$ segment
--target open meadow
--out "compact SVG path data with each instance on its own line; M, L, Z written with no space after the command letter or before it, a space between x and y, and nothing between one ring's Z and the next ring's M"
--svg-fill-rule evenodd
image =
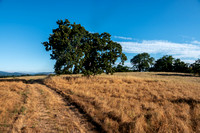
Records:
M77 75L71 75L32 77L4 78L0 80L0 132L125 132L123 133L131 132L161 132L159 133L167 132L180 133L200 132L200 77L197 77L190 74L179 73L143 72L132 72L128 73L116 73L113 75L104 75L104 74L94 77L88 78Z

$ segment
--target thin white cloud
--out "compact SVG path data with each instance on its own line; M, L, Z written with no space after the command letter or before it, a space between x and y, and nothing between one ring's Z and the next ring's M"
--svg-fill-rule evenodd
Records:
M128 40L133 40L133 38L129 37L116 36L112 36L117 39Z
M195 40L190 43L196 44L200 44L200 41Z
M121 44L124 52L129 53L139 53L146 52L150 54L160 54L161 56L164 55L171 55L176 58L179 58L192 61L197 59L200 58L200 44L199 46L198 42L188 43L176 43L167 41L159 40L144 40L140 42L117 42Z

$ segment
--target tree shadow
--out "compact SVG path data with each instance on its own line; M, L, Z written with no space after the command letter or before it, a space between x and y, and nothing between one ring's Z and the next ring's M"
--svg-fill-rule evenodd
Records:
M10 79L2 78L4 79L0 79L0 82L20 82L27 83L27 80L23 79L13 79L15 78Z
M187 77L197 77L195 75L189 74L156 74L154 75L165 76L174 76Z
M70 80L74 80L80 78L80 76L72 76L74 77L70 76L66 76L65 78L64 76L64 79L69 81Z
M185 103L189 105L196 104L200 104L200 101L190 98L186 99L187 98L178 98L180 99L172 100L170 101L173 103Z
M45 84L43 83L44 79L28 79L30 80L22 79L14 79L16 78L9 79L5 79L7 78L1 79L0 77L0 82L22 82L26 84L35 84L33 83Z

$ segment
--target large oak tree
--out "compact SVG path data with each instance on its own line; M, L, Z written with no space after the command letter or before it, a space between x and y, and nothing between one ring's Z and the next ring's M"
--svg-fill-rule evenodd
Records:
M91 33L87 31L84 27L79 24L71 23L66 19L65 21L61 20L57 20L58 28L53 30L53 34L50 34L49 40L43 43L47 51L51 51L50 58L56 61L54 68L56 73L58 74L81 73L85 75L94 75L99 74L104 72L113 74L113 66L119 57L122 65L127 58L122 52L122 48L120 44L115 42L111 40L111 35L105 32L101 34L97 33Z

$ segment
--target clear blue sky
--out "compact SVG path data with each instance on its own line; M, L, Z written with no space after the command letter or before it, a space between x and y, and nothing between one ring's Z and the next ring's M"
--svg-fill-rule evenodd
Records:
M52 29L57 27L56 22L59 19L67 19L71 22L79 23L89 31L102 33L103 32L107 32L111 34L113 40L118 42L122 45L124 53L128 56L128 60L125 65L130 65L130 59L138 53L145 52L150 53L153 57L158 58L164 55L169 54L188 62L192 62L200 57L200 0L119 0L40 0L0 0L0 71L4 71L35 72L46 72L53 71L54 61L50 60L49 53L46 52L41 42L47 41L50 33L52 33Z

